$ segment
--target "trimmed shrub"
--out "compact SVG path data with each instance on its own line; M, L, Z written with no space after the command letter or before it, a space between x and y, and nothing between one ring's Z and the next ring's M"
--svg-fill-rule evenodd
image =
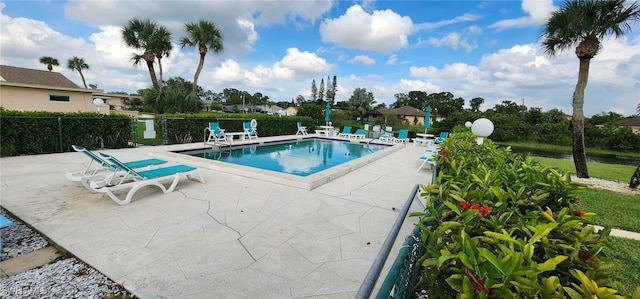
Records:
M476 145L475 136L467 131L455 133L445 140L437 157L438 173L435 184L424 186L423 196L428 210L412 215L422 217L419 226L426 252L418 262L424 271L416 289L431 298L594 298L623 298L618 292L616 283L609 277L620 265L601 260L600 255L609 235L609 228L596 232L588 217L595 215L578 209L579 199L575 192L583 186L572 182L568 175L564 177L555 169L539 164L528 157L511 152L509 148L500 149L488 139L482 146Z

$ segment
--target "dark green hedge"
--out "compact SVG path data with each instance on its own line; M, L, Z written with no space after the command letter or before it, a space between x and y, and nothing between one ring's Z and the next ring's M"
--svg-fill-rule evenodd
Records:
M307 117L282 117L275 115L251 114L228 114L220 113L210 114L185 115L166 115L166 121L168 144L196 142L204 142L204 129L208 126L209 122L218 122L221 128L228 132L243 132L243 122L248 122L255 118L258 124L257 128L258 134L261 137L296 134L297 130L297 122L301 121L304 126L310 127L314 126L313 120ZM163 117L157 117L155 120L157 132L163 132Z
M99 115L95 113L65 113L43 112L23 112L0 110L0 156L7 156L26 155L72 151L71 144L77 144L92 149L101 147L106 148L118 148L127 147L131 138L131 118L121 115Z
M73 151L71 145L76 144L90 149L107 148L122 148L131 146L134 140L132 129L137 125L130 117L122 115L101 115L94 113L18 112L0 109L0 156L11 156L50 153ZM200 114L177 114L156 116L154 123L156 132L161 136L166 136L166 144L198 142L204 141L204 128L208 126L208 122L219 122L221 127L228 132L243 132L243 122L248 122L252 119L256 119L258 123L258 133L261 137L296 134L297 129L296 122L301 121L306 127L314 127L313 120L307 117L281 117L276 115L246 114L204 113Z

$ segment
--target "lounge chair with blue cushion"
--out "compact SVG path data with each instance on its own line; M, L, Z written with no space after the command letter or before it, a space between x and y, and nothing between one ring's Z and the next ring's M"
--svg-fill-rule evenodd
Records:
M421 155L418 159L421 163L417 170L418 173L425 165L430 165L430 169L434 169L432 168L436 165L436 161L433 156L438 154L438 150L436 149L426 149Z
M359 138L363 139L365 137L365 133L366 134L364 129L357 129L354 134L349 134L349 137L352 138L358 139Z
M442 142L447 138L449 133L447 132L441 132L439 137L435 139L434 143L435 142L437 144Z
M89 163L84 170L67 172L65 176L68 179L72 181L80 182L89 189L88 181L100 177L104 178L112 175L117 170L116 166L102 158L95 153L81 146L73 145L71 146L75 151L84 153L86 155L91 159ZM123 162L127 167L135 169L154 166L167 163L167 161L155 158Z
M396 143L408 143L409 139L408 136L409 130L407 129L400 129L397 137L396 137L392 140Z
M350 136L352 127L350 126L344 126L342 132L341 131L338 135L338 137L343 137L348 138Z
M109 161L118 168L118 170L125 173L122 177L114 175L108 179L104 180L90 182L90 186L94 192L105 193L113 200L120 205L122 205L130 203L135 193L140 189L147 186L157 186L166 194L174 191L182 175L186 175L187 178L198 181L204 184L205 182L203 178L196 167L180 164L140 171L134 170L116 158L106 153L99 153L102 157ZM129 189L124 200L115 195L114 192ZM167 189L160 181L172 179L170 186Z
M249 139L250 140L253 138L258 139L257 131L252 127L251 122L243 122L243 129L245 133Z
M305 125L304 127L302 124L302 122L297 122L297 126L298 130L297 129L296 135L308 135L307 129Z
M208 127L205 128L205 136L209 133L207 138L205 138L205 144L208 143L217 144L224 143L229 144L229 142L225 134L224 129L220 128L219 123L217 122L210 122Z

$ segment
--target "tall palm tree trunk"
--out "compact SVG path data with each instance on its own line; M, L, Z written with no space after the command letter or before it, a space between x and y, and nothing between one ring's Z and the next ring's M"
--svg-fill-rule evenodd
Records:
M577 177L582 178L589 178L586 160L586 156L584 140L584 115L583 111L584 101L584 92L587 86L590 62L590 58L580 58L578 79L573 96L573 114L572 118L573 132L573 158Z
M87 88L87 86L85 78L81 69L79 68L77 69L80 75L85 89Z
M206 53L206 49L203 54L202 48L200 51L200 58L198 66L194 76L193 85L193 92L196 93L197 93L197 81L202 70Z
M153 86L156 88L160 87L159 86L158 81L156 77L155 70L153 64L153 62L148 62L147 60L147 64L152 82Z

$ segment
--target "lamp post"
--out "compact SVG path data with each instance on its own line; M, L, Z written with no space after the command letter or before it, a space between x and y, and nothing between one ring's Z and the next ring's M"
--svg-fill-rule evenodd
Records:
M484 138L487 137L493 133L494 127L493 123L489 120L485 118L480 118L473 122L471 126L472 133L476 135L477 137L477 144L482 146Z
M102 98L94 98L93 100L93 104L97 107L97 111L100 115L100 111L101 107L102 106L106 103L105 102Z

